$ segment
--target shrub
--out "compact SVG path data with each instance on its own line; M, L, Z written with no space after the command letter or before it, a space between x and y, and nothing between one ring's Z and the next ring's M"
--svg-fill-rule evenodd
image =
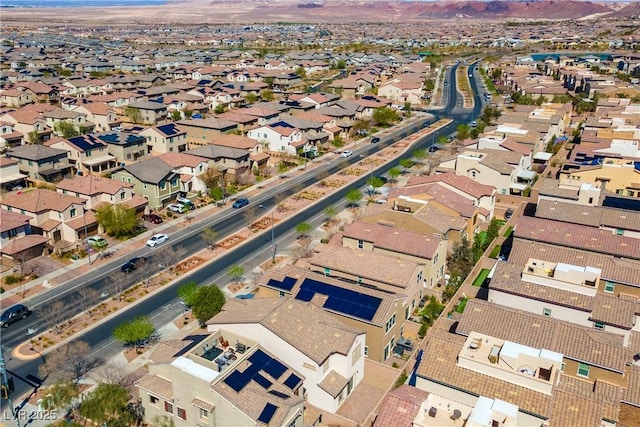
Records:
M394 388L398 388L399 387L405 383L408 377L405 370L404 369L396 381L394 385Z
M21 282L22 281L22 277L17 275L10 275L5 277L5 284L10 285L16 284Z

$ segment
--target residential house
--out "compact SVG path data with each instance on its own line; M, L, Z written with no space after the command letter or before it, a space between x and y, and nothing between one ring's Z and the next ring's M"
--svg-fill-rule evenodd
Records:
M47 125L59 136L64 136L64 131L62 127L63 122L74 127L72 128L78 133L82 133L91 132L94 128L94 124L87 120L87 115L77 111L73 111L62 108L58 108L51 111L44 111L41 115L46 121Z
M46 104L29 104L17 110L7 112L0 117L0 122L5 122L11 124L15 132L18 132L25 136L29 141L33 143L32 138L36 136L39 141L45 141L49 139L53 132L42 115L45 112L55 109L56 107Z
M0 188L5 191L10 191L17 187L26 187L26 181L27 175L20 172L19 167L19 160L13 158L2 156L0 159Z
M392 356L396 343L403 336L407 309L411 310L411 300L399 289L394 292L360 284L356 281L350 282L343 280L330 269L325 273L318 273L302 267L286 266L281 268L268 270L259 281L259 288L255 301L269 301L269 298L279 297L285 299L292 297L296 300L307 301L322 308L340 321L355 329L365 331L366 335L364 354L367 358L379 362L383 362Z
M87 229L89 233L97 231L97 224L94 215L85 209L85 199L42 189L30 189L26 191L7 194L0 203L0 209L19 213L30 217L29 221L34 234L42 234L47 240L47 244L58 251L71 250Z
M208 160L208 168L212 169L220 173L225 182L236 182L238 176L249 171L250 166L250 162L249 158L250 154L248 150L221 145L209 144L189 151L185 153Z
M392 101L404 104L406 102L413 104L420 104L422 100L423 90L423 81L419 79L414 79L394 78L387 81L378 88L378 95L386 98Z
M63 180L56 185L57 191L62 194L81 198L86 200L85 204L86 208L95 211L106 205L122 204L128 208L133 208L138 213L143 213L148 204L147 200L143 197L134 193L134 185L113 179L90 175L86 175Z
M313 155L318 154L318 147L328 142L330 135L329 133L324 131L324 123L315 121L301 119L294 116L282 118L281 121L298 129L303 132L303 139L307 140L312 146Z
M208 330L214 332L219 330L228 331L237 336L246 336L256 342L268 352L275 355L294 371L299 372L305 392L306 402L323 412L334 414L364 378L365 335L363 331L337 319L311 301L317 290L308 288L304 299L290 298L231 299L226 302L221 312L207 322Z
M132 132L122 131L110 132L95 135L107 145L108 153L115 158L117 163L121 166L133 162L135 162L147 155L148 148L145 137Z
M129 102L125 109L125 115L129 117L130 120L135 123L140 123L153 126L167 118L167 108L162 102L144 101L135 101L133 102Z
M161 160L170 165L174 171L180 175L180 181L181 191L189 193L207 192L207 185L198 177L206 172L209 167L209 159L184 152L169 152L158 156Z
M187 132L173 123L166 124L147 128L138 134L146 138L149 151L152 154L159 154L173 152L181 152L186 151L188 147Z
M538 197L538 201L547 200L554 202L560 201L566 204L570 203L582 205L594 206L599 205L602 192L600 188L587 182L582 182L578 180L573 180L565 178L559 179L555 179L544 177L539 188Z
M16 212L4 210L0 216L0 255L7 260L11 260L16 264L40 256L43 252L44 246L48 239L42 235L32 234L30 222L31 217Z
M148 373L137 381L136 385L144 411L145 419L151 422L159 418L167 418L177 427L229 425L240 426L272 425L302 427L304 404L301 386L305 378L254 340L225 329L220 329L190 346L191 341L162 341L149 357Z
M326 93L316 92L317 93L305 94L290 94L289 99L294 101L303 102L309 103L315 106L315 108L326 107L330 106L337 102L341 97L338 95Z
M32 91L24 88L12 88L0 91L0 106L14 108L19 108L25 105L33 103L34 95Z
M94 174L101 175L112 171L117 165L116 159L113 155L109 154L107 145L96 134L87 134L65 139L61 139L47 145L53 148L68 151L69 162L79 174Z
M32 144L14 147L6 153L10 158L18 160L18 168L20 172L28 176L28 180L35 181L56 182L75 173L74 166L70 163L67 151L50 147L43 145Z
M86 115L88 121L94 124L95 128L94 129L95 132L108 132L119 126L121 122L118 118L116 113L116 109L103 102L84 102L73 109L75 111Z
M29 81L25 83L20 83L15 86L27 89L33 93L33 102L54 104L58 102L60 98L59 90L53 85L52 85L37 81Z
M22 145L25 136L21 133L14 130L14 125L10 123L0 122L0 149L13 147L17 146Z
M238 112L242 114L256 117L258 119L257 124L261 126L265 126L278 120L280 113L279 109L271 109L255 105L250 107L240 109Z
M302 153L311 150L311 145L303 137L302 131L291 125L285 122L281 121L264 126L251 130L247 133L247 137L255 140L262 144L265 150L275 153L280 153L295 156L299 153Z
M634 197L640 196L640 174L639 169L640 162L632 159L611 158L605 157L590 162L586 165L579 166L570 164L564 165L560 173L560 177L578 181L581 183L588 184L619 195ZM633 142L636 146L638 142Z
M134 184L134 193L145 197L149 202L150 209L162 209L164 205L175 199L176 195L181 191L180 180L180 174L173 171L171 166L159 158L155 157L150 157L143 160L128 164L121 169L112 174L112 179L127 183Z
M258 125L259 117L252 115L243 114L242 109L236 110L228 111L224 113L216 115L215 118L236 123L237 129L244 134L249 130L257 126Z
M191 149L207 145L211 141L223 134L237 129L237 124L233 121L218 119L194 119L190 120L181 120L176 123L180 129L186 131L189 149Z

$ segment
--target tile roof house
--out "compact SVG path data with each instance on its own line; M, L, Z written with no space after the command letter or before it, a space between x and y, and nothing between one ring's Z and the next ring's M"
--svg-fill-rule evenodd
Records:
M33 103L34 95L32 91L24 88L11 88L9 89L4 89L0 91L0 106L7 107L19 108L25 105Z
M12 211L4 211L0 217L0 255L18 263L41 255L44 249L44 246L48 239L41 235L32 233L30 222L31 217Z
M297 300L308 301L322 308L333 316L351 327L367 332L365 355L370 359L382 363L391 356L396 343L402 336L403 326L408 315L412 315L411 299L401 289L389 292L342 279L331 274L319 274L301 267L287 266L280 269L269 269L259 281L258 298L287 297L291 296Z
M174 123L165 124L152 127L149 127L138 134L145 137L151 154L159 154L173 152L182 152L188 150L187 132Z
M209 159L185 152L169 152L158 156L160 159L171 166L174 172L180 174L180 179L181 191L189 193L207 192L207 185L198 177L207 171L210 166Z
M146 198L149 202L150 209L160 209L166 204L173 200L181 190L180 179L180 174L175 172L171 166L159 158L155 157L150 157L140 161L126 165L121 169L112 174L112 179L131 184L134 186L134 192Z
M23 191L11 193L5 196L0 204L2 210L17 212L30 217L29 222L34 233L41 234L47 239L47 243L55 249L64 250L69 249L75 242L81 238L86 227L92 231L97 229L97 224L94 215L85 209L86 201L81 198L41 189L31 189Z
M276 153L282 153L294 156L300 153L308 151L312 146L308 141L304 139L302 131L294 126L282 121L253 129L247 132L247 137L255 140L262 144L266 150Z
M429 392L407 385L402 385L387 394L381 404L374 422L373 427L385 427L389 426L406 427L414 427L414 421L419 414L422 404L429 396Z
M248 171L250 166L250 153L248 150L226 146L209 144L190 150L186 153L200 158L207 159L209 168L220 172L223 176L225 182L235 182L238 176Z
M95 128L95 132L107 132L112 130L121 123L117 116L116 109L104 102L85 102L74 108L74 111L86 115L88 121L94 124Z
M230 425L244 427L263 425L301 426L304 400L301 386L305 378L298 370L293 369L267 349L255 341L226 329L220 329L210 335L202 336L195 342L186 340L161 342L150 356L147 374L135 383L144 408L145 419L151 421L160 417L169 417L176 427L189 427L199 425Z
M363 331L347 325L313 303L293 298L261 298L244 300L231 299L226 302L221 312L207 322L209 332L227 330L237 335L243 334L277 357L290 367L304 376L303 384L307 402L323 411L333 414L362 380L364 375L365 335Z
M102 175L111 171L117 167L116 158L108 152L108 145L95 134L87 134L74 137L52 141L45 145L58 149L68 151L69 162L75 169L81 173Z
M20 145L22 145L25 137L23 134L14 130L14 125L10 123L4 122L0 122L0 148L8 148Z
M9 123L14 126L14 131L19 132L27 137L31 140L29 133L36 132L37 136L40 141L45 141L50 138L53 133L53 129L48 125L46 119L41 115L45 112L56 109L56 107L48 104L30 104L16 110L7 112L0 117L0 121ZM35 141L29 141L33 143Z
M147 199L133 192L134 185L113 179L90 175L86 175L63 180L56 185L57 192L62 194L75 196L86 200L86 207L91 210L94 211L106 205L123 204L127 207L136 209L137 212L143 212L148 204Z
M66 177L70 177L74 172L74 166L70 163L67 151L50 147L43 145L32 144L14 147L6 153L10 158L18 160L18 168L20 172L28 176L28 179L35 181L56 182Z
M133 112L129 114L137 116L135 122L139 121L140 122L147 125L154 125L167 118L167 108L162 102L144 101L137 100L132 102L130 101L126 107L127 110Z
M17 186L26 187L26 181L27 175L20 172L19 169L19 160L2 156L4 157L0 157L0 188L6 191L10 191Z
M189 148L191 149L203 146L223 134L237 129L238 125L233 121L218 119L193 119L189 120L181 120L176 123L182 130L186 130Z

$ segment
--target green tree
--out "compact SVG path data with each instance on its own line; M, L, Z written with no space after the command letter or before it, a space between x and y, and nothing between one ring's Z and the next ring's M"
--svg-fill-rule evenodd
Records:
M178 297L183 301L188 308L192 307L197 300L196 300L198 289L197 283L193 280L182 285L178 288L177 293Z
M215 243L218 239L218 232L217 232L211 228L205 228L203 231L202 235L204 239L207 243L208 246L212 251L215 247Z
M64 138L71 138L80 135L80 133L73 124L65 121L60 121L54 124L54 130Z
M370 177L367 181L367 185L375 189L375 188L379 188L383 186L384 186L385 183L384 180L379 177L377 177L373 176L375 177Z
M180 111L178 110L174 110L171 115L172 120L177 121L181 120L182 119L182 115Z
M435 81L432 79L426 79L424 82L424 89L427 91L433 91L435 87Z
M218 104L214 109L214 113L217 114L221 114L225 112L226 110L225 106L222 104Z
M300 66L295 69L294 73L300 77L300 78L304 79L308 76L304 67Z
M464 236L460 241L455 243L453 247L453 250L447 261L447 264L451 275L455 275L464 280L474 266L474 257L470 243L466 236Z
M100 383L94 390L86 394L81 403L78 413L85 418L92 420L93 423L108 427L128 427L137 423L136 417L132 407L129 403L131 396L125 387L115 384Z
M388 174L390 178L392 181L396 181L397 179L401 174L401 170L397 167L392 167L388 172Z
M260 92L260 98L265 101L270 102L268 101L272 101L275 99L274 94L272 90L265 89Z
M40 136L37 130L32 130L34 131L31 131L27 134L28 138L28 142L31 144L37 144L41 143Z
M344 146L344 142L342 138L339 136L335 136L331 142L334 147L339 148L343 146Z
M338 213L337 209L333 206L327 206L323 211L328 220L332 220L337 214Z
M400 166L406 169L409 169L413 167L415 163L414 162L412 159L404 158L402 159L400 159L399 162Z
M435 322L442 312L445 306L439 303L433 294L430 298L429 303L425 305L423 309L420 314L429 327Z
M502 69L498 68L492 71L491 76L492 79L499 79L501 78L503 73Z
M377 108L373 111L372 118L375 123L380 126L387 127L399 120L399 117L397 111L391 108L387 107L381 107Z
M405 101L403 108L405 112L407 118L410 118L411 116L412 111L411 107L411 103L407 101L406 103Z
M416 159L417 163L422 164L427 157L427 152L426 150L422 148L417 148L419 149L414 150L412 154L412 157Z
M208 286L203 286L199 288L196 296L196 300L192 308L192 312L195 318L199 321L200 325L204 326L206 322L220 312L221 309L225 302L225 297L221 290L215 285Z
M129 106L127 106L124 112L125 116L129 118L133 124L138 124L142 123L142 115L140 109L135 107Z
M227 274L229 277L232 283L236 283L240 282L243 276L244 276L245 270L241 265L233 265L228 269Z
M469 125L465 124L461 124L456 128L457 134L456 132L456 137L457 139L462 141L466 139L470 136L470 129Z
M258 97L255 93L251 92L249 92L245 97L246 102L250 104L253 104L257 102L258 98Z
M269 89L273 89L274 84L275 80L275 78L273 77L265 77L263 80L267 85Z
M71 408L74 401L80 394L80 390L78 385L70 380L66 382L58 382L49 387L44 390L43 406L45 410L57 410L61 412Z
M145 342L150 339L155 335L156 331L155 327L147 316L139 316L130 321L122 323L115 328L112 334L115 339L127 346L133 346L137 350L143 346Z
M356 188L352 188L354 189L351 189L346 193L345 198L347 201L348 206L357 206L362 199L362 195L360 191Z
M494 217L490 222L487 231L485 242L486 245L484 249L486 250L486 249L496 237L498 237L501 226L501 222L496 218Z
M339 59L335 64L335 68L340 69L346 69L346 61L342 59Z
M119 237L131 234L138 224L138 219L134 208L129 208L122 204L117 204L113 205L107 206L96 210L96 220L109 236Z
M304 238L308 237L312 229L312 227L309 223L305 222L300 222L302 223L297 224L295 228L296 232L303 238Z

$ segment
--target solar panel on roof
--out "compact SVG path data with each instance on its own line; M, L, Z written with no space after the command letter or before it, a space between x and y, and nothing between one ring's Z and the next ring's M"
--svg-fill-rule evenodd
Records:
M284 382L283 384L287 387L293 390L297 387L301 380L298 376L292 373L289 376Z
M640 200L634 200L625 198L608 196L604 198L602 205L604 207L609 207L628 210L639 212L640 210Z
M278 408L278 407L270 403L267 403L263 409L261 413L258 418L258 421L268 424L272 418Z
M114 143L118 141L118 135L115 133L109 133L111 134L106 134L100 135L100 137L99 138L104 141Z
M275 390L271 390L267 392L278 397L282 399L288 399L290 396L281 392Z
M297 280L293 278L287 276L281 281L279 281L275 279L270 279L267 284L267 286L273 287L279 289L289 291L291 291Z
M253 376L253 380L260 384L263 388L268 389L272 384L272 382L270 381L262 375L258 373L257 373Z
M240 392L246 385L251 378L246 377L242 372L238 371L234 371L228 376L223 380L227 385L237 392Z
M258 369L262 369L262 368L267 362L271 358L265 353L262 350L258 349L251 355L248 359L252 364L258 366Z
M325 308L368 321L371 321L377 310L382 300L373 296L364 294L348 289L346 289L307 278L303 282L295 298L304 301L310 301L317 292L328 297L324 305Z
M166 125L161 125L156 128L168 136L174 135L179 132L178 131L178 130L174 124L164 124Z
M287 367L279 361L273 358L268 364L263 367L263 370L273 377L273 378L278 379L287 369Z

